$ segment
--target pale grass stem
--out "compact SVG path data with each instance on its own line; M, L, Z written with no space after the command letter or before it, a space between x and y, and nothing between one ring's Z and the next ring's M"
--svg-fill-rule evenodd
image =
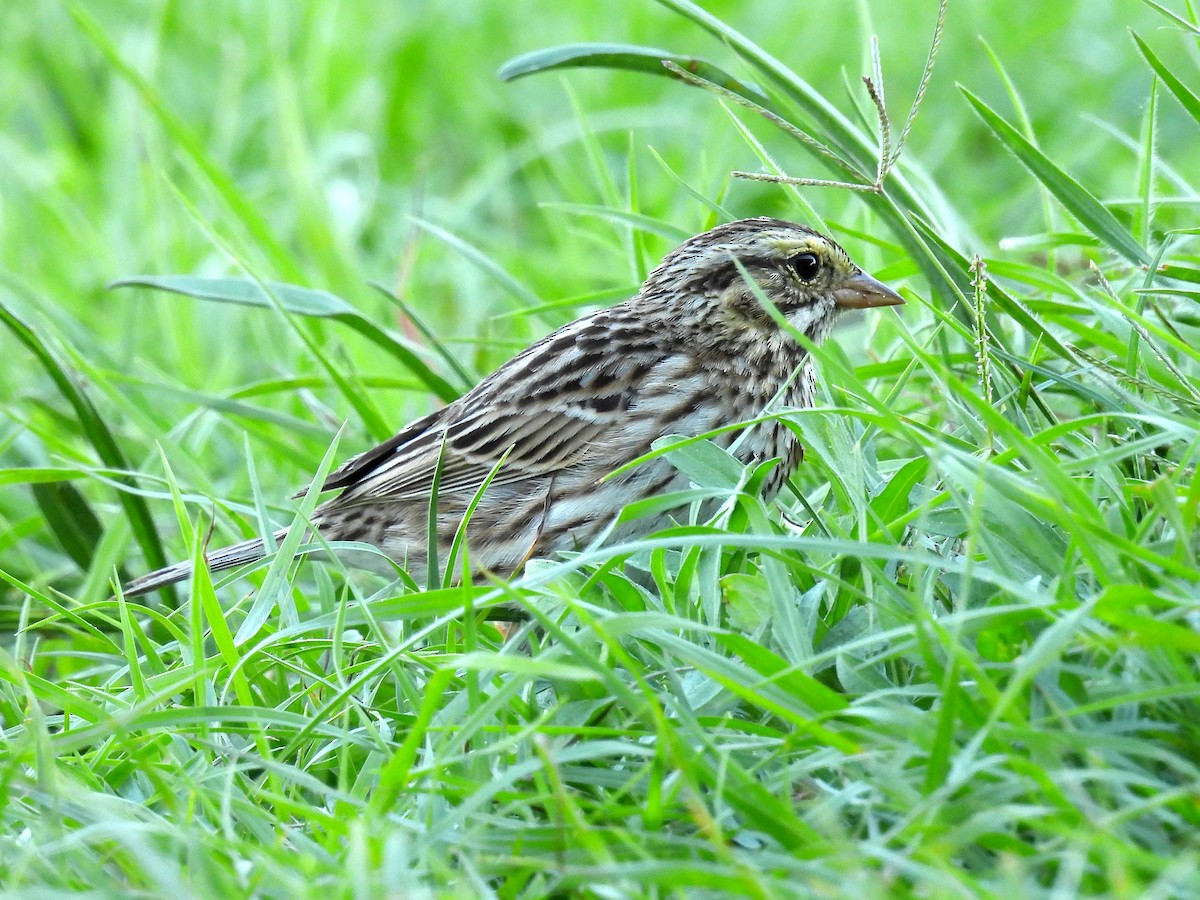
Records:
M871 46L873 74L862 79L876 109L879 123L880 144L875 179L868 183L865 177L840 157L834 157L834 161L842 168L851 170L862 178L863 182L846 182L834 180L805 178L766 173L754 173L736 170L731 173L734 177L763 182L815 187L837 187L858 192L881 193L887 177L898 162L904 145L910 133L918 111L925 97L943 37L948 0L941 0L929 51L918 88L904 126L893 148L891 141L891 124L885 101L885 92L878 38L872 35ZM774 114L759 108L762 114L807 144L822 149L822 155L830 156L828 149ZM733 96L742 105L749 105L744 99Z

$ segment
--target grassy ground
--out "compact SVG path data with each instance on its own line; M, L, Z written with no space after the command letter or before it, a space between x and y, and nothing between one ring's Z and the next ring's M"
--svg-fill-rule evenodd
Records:
M894 147L921 79L937 10L928 2L707 3L716 20L679 0L591 3L183 4L59 2L0 10L0 249L0 524L1 873L14 895L332 896L1187 896L1200 894L1199 548L1200 299L1195 216L1200 180L1197 27L1187 3L952 3L934 76L898 163L879 193L734 180L732 169L851 181L875 178L879 130L861 75L872 73L870 34L878 33ZM864 266L907 291L907 307L851 324L820 352L821 407L789 418L809 449L790 491L770 506L741 489L745 476L703 444L674 454L702 486L730 490L723 513L632 547L534 567L514 584L406 593L361 573L279 557L265 576L197 582L147 604L111 600L110 580L193 552L198 543L246 537L296 514L282 499L313 477L336 439L339 457L367 447L583 309L624 297L672 243L725 217L763 213L804 220L831 231ZM704 56L721 68L703 71L827 146L836 162L722 93L641 72L566 69L502 83L495 70L517 54L579 41L625 42ZM268 280L328 293L278 291L248 307L219 301ZM501 603L529 614L506 641L488 616ZM109 282L184 275L173 293Z

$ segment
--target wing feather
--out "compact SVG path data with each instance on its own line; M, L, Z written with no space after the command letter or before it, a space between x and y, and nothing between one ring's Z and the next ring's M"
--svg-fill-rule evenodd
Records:
M546 476L578 463L608 448L637 399L642 380L662 380L665 360L651 336L629 345L627 354L615 354L602 346L608 334L601 322L610 312L604 311L569 324L519 355L463 397L441 410L411 423L393 438L347 462L325 482L325 489L343 489L343 493L329 503L339 505L427 499L439 453L444 449L439 495L472 495L500 458L509 453L493 487Z
M567 407L532 415L528 409L517 407L498 409L493 407L487 429L472 431L472 442L464 447L457 438L459 430L455 423L431 436L432 440L415 440L399 447L388 459L380 459L370 473L350 485L337 501L339 505L362 502L409 501L428 498L444 432L445 444L439 495L473 494L496 463L508 451L504 465L491 484L495 487L550 474L582 460L617 420L614 414L601 419L579 417Z

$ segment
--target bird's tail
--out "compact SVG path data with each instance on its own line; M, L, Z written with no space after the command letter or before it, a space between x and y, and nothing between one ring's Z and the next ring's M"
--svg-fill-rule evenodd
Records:
M138 596L187 579L192 573L192 563L188 561L175 564L140 576L124 586L123 592L126 597ZM262 539L256 538L216 550L207 554L207 562L210 570L217 571L231 568L260 559L265 555L264 543ZM286 532L282 531L275 535L276 541L281 540Z

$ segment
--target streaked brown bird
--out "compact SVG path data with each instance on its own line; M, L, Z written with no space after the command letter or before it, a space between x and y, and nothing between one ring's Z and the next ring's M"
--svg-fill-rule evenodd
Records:
M453 403L413 422L388 441L350 460L328 477L322 490L341 492L317 508L311 522L325 540L372 543L419 578L424 576L430 496L439 453L444 457L438 493L437 537L442 561L473 497L499 460L504 461L471 515L466 533L471 562L476 569L511 575L528 559L588 545L629 502L688 487L688 478L660 456L610 478L604 477L651 450L652 441L669 434L696 435L758 416L778 395L784 406L811 407L816 382L805 350L759 302L763 295L796 330L821 343L844 310L902 304L901 296L861 270L833 240L802 225L771 218L754 218L727 223L687 240L652 271L638 294L622 304L581 317L529 347ZM792 432L775 419L754 424L733 449L743 463L780 457L763 490L774 496L803 452ZM256 560L265 554L258 538L208 553L208 566L218 571ZM142 594L190 576L190 564L182 563L139 577L125 588L126 595ZM642 532L664 525L666 516L629 523ZM726 431L714 439L725 448L733 445L735 433Z

